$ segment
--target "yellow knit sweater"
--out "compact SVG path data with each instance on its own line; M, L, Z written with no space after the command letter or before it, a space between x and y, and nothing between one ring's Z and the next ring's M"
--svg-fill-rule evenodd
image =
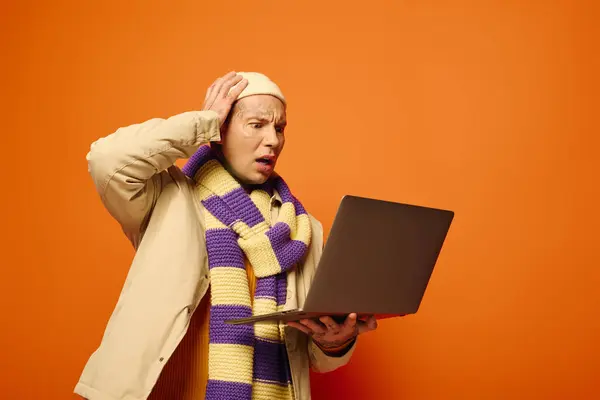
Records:
M210 292L207 292L194 314L186 335L164 368L158 381L149 397L149 400L204 400L208 376L209 319L210 315ZM256 281L252 268L246 259L246 268L251 295L254 293Z

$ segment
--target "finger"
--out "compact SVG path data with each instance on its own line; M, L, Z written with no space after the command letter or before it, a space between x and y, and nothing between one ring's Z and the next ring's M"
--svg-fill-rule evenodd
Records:
M206 109L211 105L214 100L213 98L214 92L215 94L214 89L216 81L214 81L208 89L207 89L204 101L204 107L202 108ZM210 99L210 104L209 102Z
M309 328L314 333L322 334L326 332L327 328L321 324L312 320L308 319L307 319L299 321L303 324L303 325Z
M308 328L301 324L296 322L288 322L287 325L291 327L301 331L309 336L312 335L312 331Z
M208 89L204 104L204 109L210 109L214 103L216 99L218 93L218 89L217 88L221 78L218 78L218 79L214 81L212 85Z
M235 86L232 88L227 96L229 100L233 103L244 89L248 86L248 80L244 78Z
M230 71L221 78L225 81L236 75L236 72L235 71Z
M213 91L214 86L214 82L209 87L206 92L204 101L205 105L208 99L211 95Z
M326 326L328 330L336 333L340 331L340 327L338 323L335 322L331 317L327 316L320 317L320 321Z
M356 329L357 321L357 315L356 313L352 313L350 314L349 314L345 321L343 325L343 329L348 330L352 330Z
M218 97L221 90L225 82L225 81L224 77L220 77L215 81L210 98L207 104L209 108L213 105Z
M233 87L240 82L243 78L241 75L235 75L233 76L228 78L221 87L219 92L217 96L217 98L221 99L222 98L229 98L229 96L228 95L232 87Z
M235 71L231 71L229 72L223 76L216 79L208 89L205 98L205 105L212 106L213 102L214 104L214 99L218 93L218 90L214 90L219 82L224 81L233 77L236 75Z
M376 330L378 325L375 316L371 316L365 321L359 321L358 326L358 333L361 334L372 331Z

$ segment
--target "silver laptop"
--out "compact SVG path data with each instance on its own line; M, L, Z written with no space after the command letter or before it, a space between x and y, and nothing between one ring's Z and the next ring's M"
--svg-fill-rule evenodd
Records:
M230 324L248 324L272 320L293 321L329 315L342 322L349 313L358 313L360 318L371 314L381 318L414 314L418 310L454 216L452 211L347 195L342 199L303 308L225 321Z

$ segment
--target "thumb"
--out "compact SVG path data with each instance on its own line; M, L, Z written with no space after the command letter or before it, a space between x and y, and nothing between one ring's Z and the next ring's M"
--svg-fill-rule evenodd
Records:
M343 328L347 329L354 330L357 324L357 315L356 313L352 313L348 315L343 325Z

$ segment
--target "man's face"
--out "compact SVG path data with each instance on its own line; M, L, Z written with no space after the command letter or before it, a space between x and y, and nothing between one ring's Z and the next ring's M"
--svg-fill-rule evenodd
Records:
M254 95L238 100L232 109L230 117L222 135L221 148L229 171L244 184L261 184L267 181L273 172L278 158L284 146L285 139L284 134L286 123L286 113L284 104L276 97L268 95Z

